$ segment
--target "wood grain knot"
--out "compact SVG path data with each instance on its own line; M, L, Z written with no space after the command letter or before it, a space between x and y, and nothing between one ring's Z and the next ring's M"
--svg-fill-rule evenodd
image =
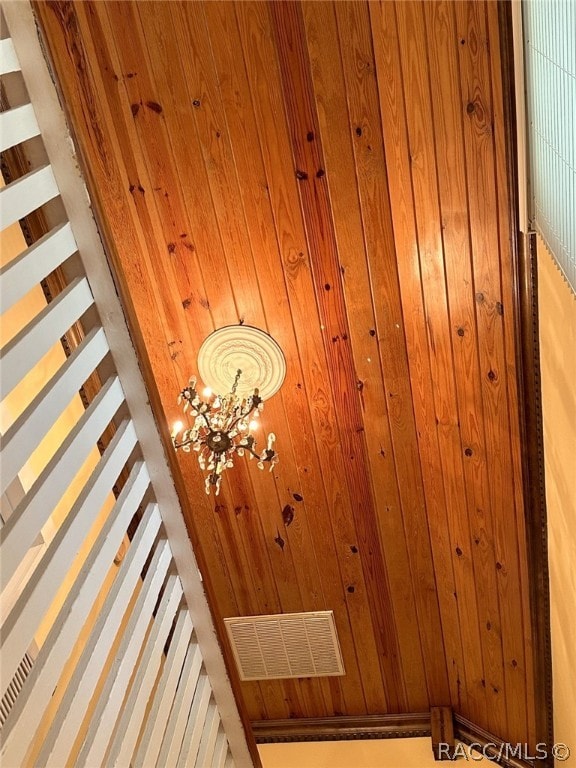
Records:
M158 103L153 101L148 101L147 100L146 105L149 109L158 114L160 114L163 110L162 106Z
M466 448L464 452L464 453L467 457L471 457L473 454L473 452L471 448Z
M288 504L282 509L282 516L285 526L289 526L293 522L294 516L294 509L295 508Z

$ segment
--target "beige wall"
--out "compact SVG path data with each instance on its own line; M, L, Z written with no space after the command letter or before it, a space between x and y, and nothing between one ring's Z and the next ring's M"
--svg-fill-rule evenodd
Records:
M333 742L318 742L279 744L263 744L258 747L262 762L263 768L437 768L441 764L433 760L430 738L403 739L360 740Z
M538 242L540 318L540 342L548 530L550 577L555 739L568 745L572 753L570 759L557 765L576 766L576 633L575 629L576 593L576 363L576 299L541 241Z

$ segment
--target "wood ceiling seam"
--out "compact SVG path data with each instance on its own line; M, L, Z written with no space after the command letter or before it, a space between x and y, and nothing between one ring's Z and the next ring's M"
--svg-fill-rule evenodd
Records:
M371 297L369 266L366 257L366 244L362 233L363 215L358 175L354 168L356 149L352 140L353 124L363 125L364 134L367 127L364 120L355 122L350 119L345 78L354 68L349 60L359 55L353 48L358 20L351 15L343 21L351 39L345 52L339 40L337 17L349 10L368 12L364 4L328 6L304 2L303 9L314 80L314 92L322 95L315 98L326 165L326 178L333 212L334 228L339 258L343 271L342 281L356 375L361 384L362 424L368 445L373 446L368 458L372 469L373 492L381 537L380 544L385 554L386 568L389 574L395 621L403 640L399 650L409 709L427 708L423 663L415 612L412 582L409 569L408 546L404 539L404 524L395 527L393 520L400 510L395 470L390 465L392 455L386 392L382 380L382 367L376 334L377 323L373 300L366 302L366 296ZM376 200L370 198L370 192L366 191L367 199L363 206L374 204L374 213L370 218L377 218ZM378 373L373 375L372 356L377 364ZM374 136L374 151L378 146L378 137ZM348 56L348 66L344 67L343 56ZM341 62L337 72L334 62Z
M470 323L462 320L463 311L470 311L469 291L465 287L469 282L466 271L468 218L461 215L461 174L462 164L458 160L459 145L455 137L450 143L449 126L458 126L460 120L459 107L460 98L453 94L455 61L454 50L456 40L452 5L447 3L423 4L426 21L428 58L430 69L428 86L431 90L433 74L437 90L432 102L436 108L431 111L435 126L435 144L440 146L436 153L436 182L438 186L438 201L442 222L441 240L444 257L444 278L449 289L447 301L447 308L452 330L449 336L450 354L455 363L454 333L459 326L468 327ZM468 507L466 489L462 486L463 425L462 383L458 383L461 377L455 376L450 401L457 404L456 420L458 435L452 433L451 440L454 444L449 462L460 469L454 473L454 480L445 485L447 497L452 499L449 505L454 511L452 515L450 552L454 553L465 538L470 546L469 532L460 526L458 509L462 502L465 511ZM462 613L466 599L465 589L459 588L457 602L458 612ZM440 173L438 165L441 159L446 164ZM473 706L464 705L464 711L474 711ZM461 242L457 242L459 232L463 233ZM474 566L471 562L470 566L474 581ZM440 430L442 416L438 408ZM455 573L454 560L452 553L451 562ZM483 677L483 669L480 665L480 677ZM476 604L475 590L472 605ZM465 232L462 217L466 222ZM466 643L462 632L462 642ZM462 621L467 621L464 614Z
M436 156L433 135L425 135L430 123L422 117L429 114L432 107L428 90L427 61L418 52L427 50L421 4L410 4L394 8L398 31L407 132L408 150L410 154L409 176L415 215L414 223L422 290L422 337L428 341L422 354L427 375L432 383L430 403L426 408L428 414L436 413L435 442L442 469L440 476L445 477L444 494L448 491L446 480L455 479L452 514L458 518L458 505L466 500L465 491L456 473L450 472L450 467L461 461L461 449L452 425L457 426L459 420L455 405L450 360L451 356L450 331L447 315L448 308L444 282L444 264L435 265L433 260L442 254L440 224L438 212L438 192L436 188ZM466 557L465 541L470 542L470 533L463 527L458 535L464 549L459 558ZM466 577L468 593L473 590L475 568L470 565L470 575ZM468 618L460 612L462 622ZM421 14L416 18L417 8ZM442 393L447 395L442 402ZM436 519L433 512L430 519Z
M108 71L109 82L104 87L104 92L110 111L116 106L116 114L113 118L116 131L122 131L127 138L129 146L140 147L144 157L150 159L146 149L146 133L160 136L162 132L157 130L158 114L150 109L143 110L139 121L130 116L130 104L137 96L144 100L151 98L140 92L147 86L141 84L145 77L143 70L135 77L130 77L134 72L128 54L136 56L136 51L121 49L114 45L115 37L112 33L109 17L110 6L105 3L87 4L90 15L90 29L95 41L100 41L100 51L107 50L110 56ZM125 166L138 219L142 224L148 220L150 209L144 196L155 201L149 221L150 230L146 239L149 244L155 243L154 232L162 239L166 222L174 218L158 205L158 198L152 194L155 185L153 179L154 163L138 162L138 152L132 151L123 154L122 160ZM170 259L162 258L157 251L152 250L148 262L161 285L173 285L170 275L175 275ZM187 329L176 312L168 313L173 305L162 302L166 315L163 327L173 328L176 340L187 341ZM173 352L170 356L177 371L176 356ZM153 129L148 129L147 118L153 121ZM115 84L115 89L110 87L111 82ZM130 10L127 3L124 10ZM130 179L131 172L135 177Z
M436 576L434 568L429 526L426 516L421 477L420 458L418 454L413 407L410 411L410 429L414 437L412 454L398 453L398 437L393 436L394 450L398 457L395 462L400 479L399 484L403 498L403 510L420 509L420 520L417 515L404 512L406 533L413 539L410 543L409 552L415 586L416 606L419 617L419 623L423 650L426 661L428 690L432 701L442 699L448 701L447 670L436 663L439 653L438 644L443 645L443 638L440 629L440 605L434 611L426 594L432 587L436 592ZM406 359L404 371L395 370L394 383L408 381L407 352L403 350L403 355ZM398 411L403 398L394 391L394 397L388 399L391 407ZM389 354L385 368L392 368L397 362L397 354ZM407 494L405 489L413 485L418 492L413 502ZM414 529L422 532L418 546L414 547ZM409 382L405 396L412 403ZM410 467L411 483L407 482L406 467ZM399 285L397 284L398 299L400 303ZM368 149L374 150L373 141ZM389 207L386 215L390 218ZM402 322L402 334L404 338L404 331Z
M327 327L326 331L326 335L327 337L331 335L331 332L329 327ZM316 127L312 132L313 135L314 133L317 137L318 135L318 131ZM321 166L322 163L319 161ZM317 291L318 293L318 289L317 287ZM361 550L362 552L362 547Z
M292 108L288 112L296 168L305 168L308 174L324 165L311 89L308 57L302 39L302 27L301 6L290 3L271 3L270 7L279 54L285 101ZM317 299L323 321L329 333L324 336L326 352L333 372L339 371L341 385L346 381L351 388L354 379L352 363L347 349L336 350L326 338L338 330L347 335L347 325L344 318L340 317L342 307L340 277L325 181L316 178L311 184L304 183L299 185L301 204L304 212L311 259L322 259L322 275L312 266ZM355 507L354 517L365 557L362 564L371 606L379 628L375 638L378 644L388 703L393 709L399 706L403 683L397 669L395 660L398 656L396 637L383 620L382 601L386 606L386 613L390 616L389 587L379 551L373 550L371 562L366 561L369 551L368 541L378 537L374 530L373 505L370 486L364 476L366 470L362 462L352 460L344 465L345 474L355 486L362 506ZM354 414L354 400L347 397L345 392L335 387L333 394L337 403L336 414L343 448L349 457L363 457L365 450L362 436L342 429L342 414L351 408ZM314 142L307 141L306 136L311 129L316 137ZM359 423L355 413L353 423ZM308 175L301 179L307 183Z
M284 563L288 564L288 558L281 557L280 568L273 566L273 559L278 554L269 547L274 534L270 531L266 534L269 491L259 492L249 473L242 466L241 470L251 493L238 493L236 488L225 487L224 496L229 498L236 509L243 509L246 523L246 533L251 530L255 517L259 522L260 535L257 531L254 539L245 539L242 525L238 527L244 545L246 561L250 565L257 564L252 553L260 551L254 540L266 542L267 557L263 562L256 583L264 584L270 595L276 594L277 605L274 609L269 605L258 608L263 613L275 613L281 610L295 610L297 605L290 604L291 595L290 591L281 592L282 584L293 580L295 574L281 576ZM201 101L203 109L196 109L193 113L201 146L213 132L213 127L225 121L215 113L219 101L214 91L216 87L210 65L211 52L201 48L209 40L202 8L196 8L192 18L187 14L175 20L175 27L186 31L186 39L190 41L189 47L197 49L197 55L190 60L200 59L204 64L205 81L202 88ZM236 231L225 237L221 219L222 206L218 212L214 190L234 183L228 179L226 151L222 148L222 156L210 164L209 182L223 250L227 255L226 261L232 289L231 295L237 308L237 287L246 296L246 283L255 279L255 274L242 276L237 267L239 260L235 254L236 240L244 239L245 233L240 234L240 222L238 222ZM255 298L247 317L251 323L261 327L264 323L262 308ZM247 510L244 498L255 497L258 508ZM196 83L195 70L188 68L186 82ZM236 199L232 186L228 186L227 198ZM218 148L228 146L226 141L217 141ZM203 29L194 28L189 24L202 24ZM191 95L188 90L188 101L192 102ZM208 147L202 150L205 157ZM245 316L244 310L240 309L241 316ZM233 218L238 219L238 210ZM276 495L275 486L271 492Z
M224 105L229 105L228 120L244 124L243 130L234 130L236 145L231 147L236 160L237 174L247 226L252 241L256 242L257 235L261 234L260 247L278 250L276 243L267 246L267 230L274 227L271 209L263 202L251 199L264 181L258 183L258 174L265 180L265 174L260 153L254 152L254 144L259 145L251 97L246 78L245 63L240 76L231 48L241 50L238 28L229 22L227 13L221 4L212 3L203 7L211 30L210 36L219 85ZM292 508L294 517L290 524L282 526L279 511L285 508L286 497L279 504L276 519L283 532L277 527L277 545L284 535L287 541L287 550L293 558L304 610L319 610L330 605L323 596L324 588L316 561L316 580L301 582L301 578L308 579L310 570L301 558L306 551L315 549L308 524L309 507L307 493L302 500ZM276 298L278 292L277 283L268 265L268 259L261 259L262 273L259 282L265 281L267 286L273 286L273 290L260 291L266 316L271 311L274 322L278 323L277 316L292 329L292 319L284 317L284 305L288 305L286 295ZM287 483L287 488L300 488L301 481L299 477L294 445L292 441L290 447L296 474L287 467L284 450L280 470L282 481ZM281 391L279 400L282 404L282 419L277 419L266 407L266 417L282 435L290 435L291 431L285 399ZM295 388L301 373L294 365L290 365L284 387ZM295 360L295 340L290 332L290 345L286 346L286 336L282 337L282 345L289 361ZM317 680L318 685L323 689L326 711L329 712L330 690L328 680ZM250 223L251 209L260 210L259 222ZM250 106L235 113L241 98ZM247 205L243 200L248 196L253 205ZM282 289L287 290L282 276ZM316 595L319 584L321 595ZM282 313L278 313L278 307L282 307ZM275 311L274 302L279 303ZM290 494L288 501L294 502ZM229 91L224 99L224 91ZM242 141L237 138L241 133Z
M529 586L526 557L522 555L521 547L527 540L524 516L524 500L520 449L520 413L518 391L519 372L516 365L515 348L515 330L520 324L515 298L518 292L514 277L518 274L512 251L516 244L514 218L518 209L514 204L515 172L509 170L509 155L513 150L509 143L512 134L513 116L505 114L504 89L512 87L509 81L505 87L503 80L513 71L513 63L504 64L506 42L511 46L511 38L506 41L504 29L511 33L511 20L505 23L499 12L505 8L502 3L488 2L486 8L488 35L491 41L490 54L490 79L494 120L495 125L500 125L503 129L494 133L496 198L499 212L500 277L503 294L509 296L509 310L503 321L503 339L507 393L509 428L508 433L511 458L516 527L517 531L515 556L518 564L520 597L522 612L524 663L523 675L526 682L526 701L525 706L529 743L534 746L537 742L536 733L533 677L525 672L532 667ZM506 670L517 673L519 663L517 659L506 659ZM511 126L508 134L504 128L507 124Z
M426 455L431 449L437 451L440 459L439 476L452 477L443 466L449 445L441 447L444 431L441 425L458 421L450 416L446 417L438 407L437 393L442 393L448 383L443 380L443 366L434 364L439 355L443 353L443 336L432 324L431 307L435 311L445 305L442 289L437 296L429 296L438 279L432 263L433 254L439 252L434 242L435 234L431 231L428 222L434 222L436 217L430 214L430 208L434 209L434 203L427 196L433 182L429 178L428 161L421 145L427 146L426 141L419 141L425 129L420 118L424 109L422 90L426 85L420 82L428 66L428 55L426 43L423 37L421 19L413 18L420 6L414 4L407 8L396 8L395 18L400 56L401 85L407 132L406 136L407 148L410 153L410 168L406 167L415 214L413 223L422 290L418 300L422 302L422 338L428 342L420 353L424 362L425 375L436 384L429 389L432 395L425 407L429 415L436 413L436 430L430 421L427 427L420 416L419 436L428 435L427 442L420 441L423 466L427 461ZM437 510L432 509L428 519L437 529L431 532L438 542ZM465 664L459 663L456 672L457 696L461 698L459 681L460 670L465 674ZM446 478L439 494L449 501ZM435 553L435 564L442 560L442 552ZM435 499L435 493L427 493L427 499ZM414 36L409 30L414 25ZM426 52L426 58L421 56L422 51ZM438 321L442 323L442 312ZM450 688L454 692L454 681ZM432 240L431 247L427 240Z
M508 659L516 659L519 665L524 666L524 648L518 645L513 627L522 626L521 604L517 598L519 587L518 564L513 551L507 547L509 499L504 499L501 491L512 471L509 443L508 403L502 390L501 378L506 376L502 327L504 313L511 309L512 296L503 296L500 281L500 256L497 229L490 227L486 212L497 210L494 170L494 119L491 100L488 40L486 26L486 4L472 4L465 9L456 8L456 15L467 44L460 47L462 89L466 99L469 118L464 124L470 210L473 224L471 231L475 289L482 294L483 300L475 302L479 339L478 349L481 371L481 386L487 449L486 456L489 479L491 517L494 522L494 549L497 560L498 596L501 607L500 627L503 652ZM513 700L526 701L525 682L511 667L504 666L505 681L510 689L504 703L508 715L518 718L506 725L512 739L516 733L526 732L526 712L517 713Z
M250 551L255 548L249 542L254 540L254 535L250 533L254 522L251 517L247 522L247 526L240 529L240 540L244 553L244 557L241 562L243 564L237 568L238 578L234 580L236 584L242 584L247 574L251 572L253 564L260 569L257 575L252 576L252 582L253 586L249 594L253 595L258 594L258 590L255 588L257 583L269 583L268 594L270 599L277 601L279 598L271 580L269 576L265 579L266 570L264 566L264 560L260 566L258 561L255 562L253 557L250 557ZM230 542L226 544L227 558L235 559L236 548L234 542ZM227 533L229 529L226 523L219 526L219 536L221 541L228 541ZM208 504L211 514L207 515L205 519L209 526L214 526L213 521L214 513L211 500ZM236 494L236 500L231 502L230 508L241 508L242 500L242 494ZM265 612L275 612L280 609L277 602L268 603L266 605ZM241 612L250 614L255 610L252 599ZM196 334L196 344L191 348L189 355L199 343L201 339ZM190 457L183 457L181 465L190 461ZM227 508L220 504L220 512ZM140 10L140 19L142 24L142 7ZM271 686L271 688L279 686L276 683ZM205 288L204 294L209 295ZM201 474L196 469L196 475ZM167 24L165 28L171 28ZM156 27L156 33L158 33L158 27ZM189 312L187 318L191 317ZM277 595L275 599L273 593Z
M467 547L463 549L459 546L454 548L459 558L458 562L460 567L466 567L469 575L463 578L464 574L458 578L459 569L456 571L458 582L458 599L459 611L463 599L465 605L476 606L476 591L474 587L474 565L470 562L466 553ZM455 526L456 542L464 547L464 542L468 542L468 552L470 547L470 534L467 528L460 525L460 516L455 505L451 517ZM473 665L476 670L474 684L479 687L483 678L482 655L481 651L477 651L476 660ZM470 649L471 631L475 639L477 635L470 623L470 616L463 615L463 627L467 630L466 635L468 639L467 645ZM466 508L466 496L464 490L461 486L457 494L463 501ZM474 693L474 689L471 690L470 679L468 679L468 689L469 697ZM478 692L483 699L483 693L481 688ZM468 667L470 664L470 657L468 653ZM457 472L453 479L457 481ZM455 456L459 455L460 451L458 449ZM441 454L444 459L445 450ZM441 420L443 414L439 414ZM446 477L451 478L450 473Z
M298 243L284 243L285 237L280 235L282 222L288 217L292 225L284 231L287 237L293 231L300 233L301 241L305 242L301 220L294 218L295 211L300 209L297 199L284 206L284 200L296 194L293 180L289 184L274 170L286 166L283 155L284 150L278 139L268 132L268 144L261 144L278 236L282 243L282 249L298 253ZM269 51L271 39L267 31L252 40L251 30L262 26L268 18L266 5L243 3L236 6L236 14L242 39L245 64L253 82L258 83L263 72L277 71L275 53ZM326 473L321 473L323 486L329 500L331 537L335 542L339 541L337 562L343 578L349 568L346 563L350 558L344 555L346 539L352 540L348 534L339 510L346 501L346 491ZM315 333L300 335L299 357L304 375L303 381L306 389L312 393L312 397L325 396L316 383L321 369L320 359L326 354L318 346ZM289 255L283 266L286 283L289 288L294 322L298 322L303 329L306 325L306 308L302 303L300 285L304 279L309 283L309 277L299 268L296 272L291 269ZM332 466L333 442L331 435L324 437L324 403L320 411L312 399L309 405L313 423L318 426L315 430L318 455L325 465ZM281 131L285 123L271 118L282 112L272 100L279 98L275 90L264 88L265 97L253 105L260 108L257 118L258 125L274 125L276 130ZM340 640L344 650L348 635L342 635L343 626L339 624ZM347 674L354 678L356 673L347 661ZM288 147L288 135L284 127L283 147ZM354 612L346 600L346 610L352 619ZM332 421L334 417L329 409L325 416ZM357 651L353 650L353 657L345 653L348 659L355 657ZM330 684L332 688L338 681L332 678ZM327 453L323 445L328 437L330 444L326 443ZM332 482L330 489L326 484L329 478ZM267 61L262 61L261 56L267 56Z
M421 369L420 363L416 369L416 361L423 358L419 340L420 333L414 325L416 310L421 300L419 285L415 288L413 297L409 292L411 275L408 267L411 257L412 241L402 234L411 232L415 224L407 222L409 206L405 201L406 193L402 179L409 180L407 136L401 132L406 125L406 114L402 98L395 93L394 86L400 81L398 74L385 80L378 79L379 95L381 104L380 111L383 121L384 135L388 137L386 147L386 161L390 176L389 184L398 258L403 305L412 307L411 322L406 324L407 339L411 349L410 368L413 392L430 398L431 387L418 383ZM371 20L377 59L388 72L399 65L398 38L389 33L396 28L394 8L385 4L379 7L371 6ZM427 425L428 414L435 412L428 405L424 411L424 404L415 398L416 416L421 445L424 438L430 442L436 430ZM428 504L439 502L440 497L434 489L434 476L430 477L430 468L423 464ZM462 584L458 583L458 593L461 599L467 599L468 605L475 606L475 596L472 582L472 592L466 595ZM467 652L467 664L475 645L468 643ZM428 456L438 456L437 450L429 447L427 451ZM463 629L475 630L462 622ZM453 515L455 521L459 524L459 516ZM460 669L458 680L466 669ZM405 117L398 117L398 109ZM442 510L442 504L437 508ZM441 477L439 470L437 476Z

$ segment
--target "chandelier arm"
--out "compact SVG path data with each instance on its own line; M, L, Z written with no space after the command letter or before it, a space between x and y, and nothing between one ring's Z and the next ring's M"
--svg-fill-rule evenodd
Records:
M250 410L245 413L241 413L241 415L236 418L236 419L230 424L228 432L229 431L235 428L238 423L243 419L247 419L252 413L255 409L254 405Z
M173 445L175 449L178 449L183 447L194 443L198 441L191 438L189 438L178 443L176 440L173 440Z

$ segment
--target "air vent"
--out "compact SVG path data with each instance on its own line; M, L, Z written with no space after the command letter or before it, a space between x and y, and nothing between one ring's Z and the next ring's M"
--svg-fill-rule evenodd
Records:
M333 676L345 674L332 611L317 612L230 618L224 619L240 675L241 680Z
M0 702L0 728L3 726L33 666L34 660L30 654L26 653L21 661Z

